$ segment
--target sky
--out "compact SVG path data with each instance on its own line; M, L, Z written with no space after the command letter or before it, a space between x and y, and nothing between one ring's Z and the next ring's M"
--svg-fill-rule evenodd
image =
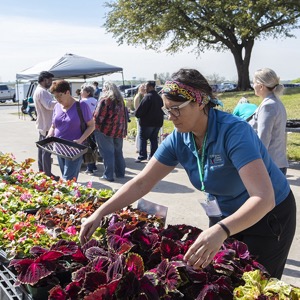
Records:
M167 73L171 74L182 67L193 68L197 69L206 76L218 75L228 81L237 81L236 69L232 54L228 52L223 53L212 51L207 51L198 57L187 49L175 55L167 54L163 52L159 53L151 50L145 50L141 47L123 45L119 46L111 34L107 34L103 26L107 10L104 6L105 0L89 0L85 1L73 0L57 0L45 1L31 0L27 1L17 0L1 0L0 21L1 34L0 39L0 82L15 81L16 74L38 63L63 56L66 53L71 53L100 61L123 68L124 80L148 80L154 78L154 74ZM272 39L256 41L253 50L249 70L251 78L255 70L265 67L272 68L282 80L292 80L300 77L300 30L294 30L293 33L297 38L279 39ZM120 72L108 76L104 76L104 80L122 80Z

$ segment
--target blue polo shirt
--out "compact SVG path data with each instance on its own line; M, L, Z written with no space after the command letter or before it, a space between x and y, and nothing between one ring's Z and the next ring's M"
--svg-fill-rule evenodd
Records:
M230 114L214 109L210 109L208 119L208 126L206 144L204 149L203 177L203 181L205 188L205 192L212 194L217 198L222 213L225 217L235 212L249 197L249 195L238 173L243 166L257 159L262 159L270 176L274 188L276 205L280 203L288 196L290 189L287 179L270 158L266 149L254 131L248 123ZM183 166L187 173L191 182L196 189L201 190L200 172L197 161L197 150L193 138L192 133L180 133L175 129L162 143L156 151L154 155L157 160L163 164L170 166L175 166L179 163Z

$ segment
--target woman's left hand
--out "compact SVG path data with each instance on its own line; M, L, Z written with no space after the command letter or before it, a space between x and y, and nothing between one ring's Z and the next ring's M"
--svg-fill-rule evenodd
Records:
M192 245L187 252L184 257L184 261L186 261L189 266L193 266L195 269L204 268L209 265L209 264L219 250L224 241L227 237L227 235L223 229L217 224L203 231L198 237Z

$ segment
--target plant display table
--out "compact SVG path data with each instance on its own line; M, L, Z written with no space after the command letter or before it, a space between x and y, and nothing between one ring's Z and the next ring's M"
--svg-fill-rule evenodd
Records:
M0 246L1 250L0 255L0 299L26 299L43 300L48 298L52 300L98 300L173 299L300 299L300 289L270 278L264 267L250 254L246 245L232 238L227 239L208 267L196 270L186 265L183 259L184 254L200 233L201 229L184 224L164 226L165 215L155 211L147 212L129 206L105 218L90 240L85 245L81 246L78 238L81 222L112 196L113 192L109 190L96 190L88 186L83 186L73 181L55 181L40 173L33 172L30 168L32 160L16 163L11 155L0 155ZM139 207L145 207L150 205L145 202Z

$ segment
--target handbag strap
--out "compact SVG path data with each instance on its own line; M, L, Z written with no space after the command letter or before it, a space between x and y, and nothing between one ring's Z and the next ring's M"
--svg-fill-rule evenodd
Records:
M80 125L82 133L84 133L86 129L86 127L87 127L83 117L82 111L80 105L80 101L78 101L77 103L76 101L76 106L77 110L80 120Z

